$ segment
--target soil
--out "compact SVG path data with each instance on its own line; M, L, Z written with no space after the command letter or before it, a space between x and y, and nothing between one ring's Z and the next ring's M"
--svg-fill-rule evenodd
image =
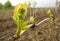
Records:
M54 19L55 23L56 24L50 24L50 20L48 20L44 22L38 26L33 28L32 27L27 30L21 35L19 39L15 40L16 41L60 41L60 8L55 9L57 8L38 8L34 9L31 9L31 12L29 8L27 14L27 15L25 19L28 20L29 20L30 15L31 16L34 16L35 20L35 22L36 24L42 20L49 17L46 13L48 9L51 9L52 13L54 14L55 20ZM0 10L0 41L14 41L12 37L14 35L17 28L17 26L12 18L13 14L13 10Z

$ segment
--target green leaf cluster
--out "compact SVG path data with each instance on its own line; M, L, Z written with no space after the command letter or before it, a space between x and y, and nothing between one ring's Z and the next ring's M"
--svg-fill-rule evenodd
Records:
M8 9L12 7L11 3L9 2L11 1L7 1L4 5L4 9Z
M0 3L0 9L3 9L3 4Z

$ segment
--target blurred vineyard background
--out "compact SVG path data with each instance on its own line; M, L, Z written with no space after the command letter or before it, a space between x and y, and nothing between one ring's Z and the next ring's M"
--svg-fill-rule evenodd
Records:
M32 7L31 11L31 15L33 15L33 11L36 16L34 17L36 22L37 23L42 20L48 17L49 17L46 13L47 10L50 9L51 9L51 10L55 17L55 21L57 28L53 25L50 24L49 21L46 21L42 23L42 24L37 27L28 29L27 31L23 33L21 37L17 40L15 41L55 41L59 40L60 41L60 8L57 9L57 13L56 10L56 8L37 8L33 9ZM17 27L13 19L12 18L13 14L13 10L9 10L11 9L7 10L0 10L0 38L3 37L10 36L7 38L1 39L0 41L12 41L14 40L10 39L13 34L14 34ZM28 20L30 16L30 14L29 10L30 10L29 8L27 14L26 19ZM58 32L58 36L57 34ZM50 30L51 30L51 31L50 32Z
M24 32L18 40L15 41L60 41L60 7L55 8L57 7L53 7L51 8L28 8L28 10L27 15L25 19L28 20L29 20L30 14L32 17L34 13L35 22L37 23L44 19L49 17L46 13L48 9L50 9L54 15L55 19L55 25L51 25L49 20L44 22L40 25L37 27L28 29L28 30ZM6 7L6 3L4 6L2 5L0 6L2 6L4 7L0 9L0 41L13 41L12 37L13 33L14 35L17 27L17 26L14 21L12 17L14 12L14 5L13 8L9 2L10 5ZM8 8L9 6L9 10ZM7 3L8 3L8 2L7 1ZM8 36L8 37L7 38L7 36Z

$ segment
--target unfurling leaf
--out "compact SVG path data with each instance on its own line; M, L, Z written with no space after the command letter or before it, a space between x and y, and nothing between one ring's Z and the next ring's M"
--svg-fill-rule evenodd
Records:
M34 23L34 18L32 17L30 17L30 23Z

